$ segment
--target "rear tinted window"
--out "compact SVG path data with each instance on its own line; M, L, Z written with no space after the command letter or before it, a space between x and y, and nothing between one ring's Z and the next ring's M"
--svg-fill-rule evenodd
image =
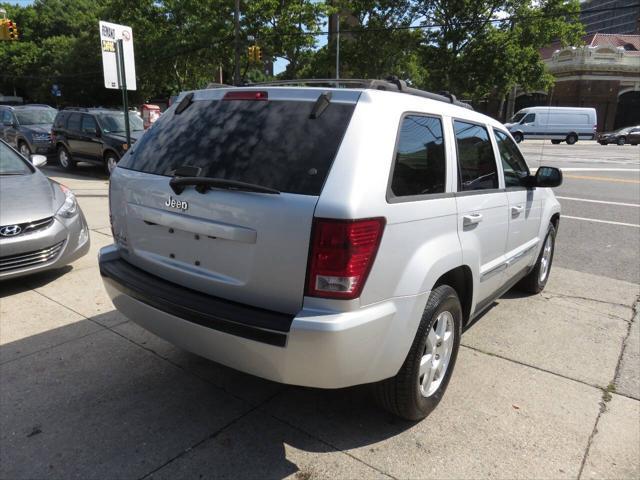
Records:
M446 166L441 122L439 118L416 115L408 115L403 118L400 131L391 186L392 191L395 196L411 196L445 192L445 178Z
M319 195L354 109L352 104L331 103L317 119L309 118L315 102L285 101L204 100L195 102L177 116L171 110L163 115L150 130L145 133L119 165L126 168L149 173L170 176L177 167L188 165L202 168L201 176L234 180L261 185L290 193Z
M70 130L74 131L78 131L80 130L81 118L81 114L77 113L74 113L69 116L69 118L67 122L67 129Z

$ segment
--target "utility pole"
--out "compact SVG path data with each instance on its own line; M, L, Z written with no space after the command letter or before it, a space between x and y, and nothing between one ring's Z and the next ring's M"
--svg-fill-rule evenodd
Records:
M336 79L339 79L340 77L339 67L340 63L340 16L338 12L336 15Z
M237 86L240 84L240 38L239 34L240 7L240 0L235 0L234 22L235 24L235 43L234 66L234 85Z

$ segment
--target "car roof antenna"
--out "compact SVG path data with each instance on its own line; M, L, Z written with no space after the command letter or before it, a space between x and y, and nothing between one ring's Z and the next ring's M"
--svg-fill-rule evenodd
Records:
M331 92L327 91L328 92L324 92L320 95L315 103L309 116L310 119L316 119L320 117L320 116L326 109L330 104L332 96Z

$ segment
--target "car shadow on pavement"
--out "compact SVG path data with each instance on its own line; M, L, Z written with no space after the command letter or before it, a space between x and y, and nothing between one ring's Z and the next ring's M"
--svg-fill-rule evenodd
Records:
M76 166L76 168L71 171L67 171L54 162L50 162L46 166L40 169L49 177L63 178L73 180L80 180L93 179L108 180L109 176L105 172L103 168L95 164L79 162Z
M56 269L40 272L25 276L0 280L0 299L8 296L17 294L44 286L54 281L74 269L71 265L67 265Z
M140 344L117 327L113 322L113 311L0 345L0 449L3 453L0 465L0 478L81 477L140 478L152 472L154 478L198 477L235 478L279 478L317 468L324 471L327 456L337 465L355 469L352 476L362 476L363 465L337 451L368 446L399 434L415 424L400 420L375 407L366 386L337 390L322 390L284 386L241 373L180 350L156 352L150 343ZM249 398L237 387L240 383L254 387L254 398Z

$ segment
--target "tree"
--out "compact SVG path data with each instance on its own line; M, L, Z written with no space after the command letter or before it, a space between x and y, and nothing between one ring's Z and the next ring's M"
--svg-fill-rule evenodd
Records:
M414 9L421 18L422 25L435 25L425 30L422 48L422 58L430 73L426 87L436 90L448 90L466 98L477 100L489 94L503 97L513 86L518 85L525 89L546 89L553 80L546 72L538 50L557 39L564 44L579 44L584 29L578 21L579 5L578 0L544 0L540 1L522 0L429 0L415 3Z

